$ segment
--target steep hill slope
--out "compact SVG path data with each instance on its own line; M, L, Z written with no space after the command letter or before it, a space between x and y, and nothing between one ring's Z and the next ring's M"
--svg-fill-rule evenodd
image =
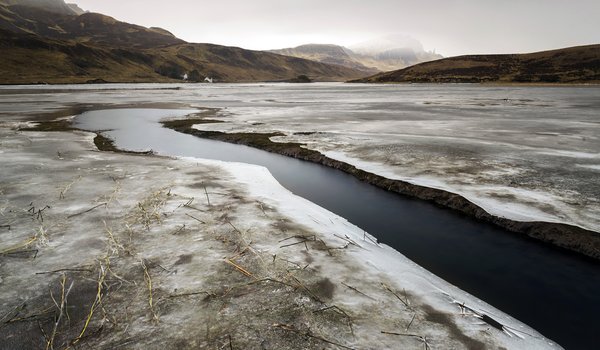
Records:
M166 30L159 28L147 28L119 21L111 17L95 13L85 13L78 15L61 0L42 0L54 4L64 4L68 10L63 12L49 12L46 6L34 6L10 5L4 0L0 0L0 19L0 84L30 83L79 83L91 81L124 82L178 82L186 75L190 81L201 81L207 76L222 82L285 81L304 74L317 81L342 81L367 75L364 71L269 53L208 44L191 44L177 38Z
M46 38L65 40L71 40L83 43L89 42L100 46L146 48L184 43L184 41L163 30L153 29L118 21L111 17L96 13L86 13L79 15L54 13L50 16L48 11L42 8L18 5L12 6L0 6L0 28L19 33L30 33Z
M512 83L600 83L600 45L589 45L525 54L489 55L471 55L454 57L423 63L403 69L379 74L366 78L353 81L354 82L377 83L399 82L430 83L474 83L489 82Z

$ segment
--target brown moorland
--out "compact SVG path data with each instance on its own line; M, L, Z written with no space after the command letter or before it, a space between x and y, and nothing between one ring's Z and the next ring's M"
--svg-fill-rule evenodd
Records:
M600 45L589 45L525 54L471 55L452 57L419 64L403 69L374 75L370 77L351 81L365 83L526 83L543 84L566 83L576 84L587 83L600 83Z

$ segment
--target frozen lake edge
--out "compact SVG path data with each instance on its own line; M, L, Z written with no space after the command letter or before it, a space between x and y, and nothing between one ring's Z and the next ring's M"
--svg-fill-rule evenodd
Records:
M504 217L493 215L463 196L445 190L432 187L427 187L401 180L391 179L362 169L358 166L333 158L316 151L307 149L301 145L294 143L286 144L269 140L271 135L257 133L253 136L247 133L241 134L232 134L216 132L207 132L193 126L179 126L172 129L181 132L204 138L250 146L263 150L319 164L340 170L353 176L360 180L388 191L430 202L443 207L458 211L466 215L482 221L491 223L512 232L524 234L534 239L579 253L595 259L600 259L600 233L572 225L555 222L531 221L519 221ZM168 121L165 126L169 127ZM259 138L259 143L255 140Z
M228 341L254 349L266 341L274 347L311 348L328 341L354 348L378 348L435 346L458 348L492 347L544 349L560 347L524 324L436 277L385 245L378 245L360 229L337 216L283 189L263 167L198 159L182 159L95 151L89 132L26 132L13 130L19 123L0 127L2 141L3 214L12 226L3 235L0 293L0 305L10 321L1 330L3 347L36 347L45 340L39 330L52 331L53 318L43 318L39 325L25 320L44 308L52 310L52 296L68 295L71 320L53 340L55 345L75 342L111 348L123 344L136 348L160 344L165 348L222 345ZM316 237L309 241L284 244L291 237ZM247 323L254 324L257 332L244 332ZM210 336L204 337L204 324L210 324ZM110 331L91 332L102 328L111 321ZM102 313L93 310L102 299ZM83 338L88 321L91 334ZM278 312L255 313L256 308ZM341 312L326 311L335 306ZM293 272L294 279L284 277Z

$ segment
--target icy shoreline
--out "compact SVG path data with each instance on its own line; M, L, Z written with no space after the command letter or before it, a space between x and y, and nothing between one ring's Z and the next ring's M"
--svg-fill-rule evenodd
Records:
M509 231L527 235L532 238L583 254L595 259L600 258L600 235L596 232L573 225L565 224L560 221L548 220L533 221L529 220L515 220L511 216L495 215L487 211L476 203L482 199L474 201L453 190L445 190L442 181L435 179L428 181L423 185L393 177L388 177L356 167L351 162L356 160L352 159L348 162L333 158L350 159L338 151L334 151L334 157L329 157L324 153L298 142L286 142L282 141L296 136L283 136L279 133L254 133L250 132L230 133L205 129L221 128L224 123L210 124L201 123L197 125L193 125L195 119L183 119L172 122L165 122L164 126L180 132L190 134L198 137L254 147L262 150L319 164L343 171L362 181L389 191L435 203L441 206L455 210L479 220L491 223ZM381 170L382 166L376 163L363 161L359 164L369 164L371 169ZM503 213L511 212L517 213L510 202L502 204L506 208ZM294 133L294 135L305 135L302 133ZM529 212L535 211L527 207ZM387 169L383 173L388 174Z
M345 242L357 242L359 248L348 251L349 258L359 262L362 267L361 273L368 276L383 274L399 288L399 286L410 295L418 295L422 302L450 314L456 314L458 306L460 314L465 316L461 328L467 329L474 334L485 329L491 331L490 325L480 320L485 315L490 316L504 325L503 331L507 337L508 342L496 345L510 348L517 348L523 346L519 341L536 339L542 341L539 345L529 344L525 346L556 346L553 342L545 339L528 327L511 317L432 274L387 245L378 243L374 237L340 217L300 197L294 195L279 184L270 174L266 168L231 162L227 167L240 183L245 184L252 195L277 208L282 213L298 222L302 222L316 232L320 232L324 236L334 237L340 239L340 244ZM337 274L333 267L329 272L332 276Z
M325 152L333 150L344 151L348 156L359 159L376 159L378 154L362 153L367 148L373 146L373 150L383 150L385 156L389 155L389 151L398 151L398 154L403 154L403 148L392 147L388 149L388 146L396 146L388 137L375 142L367 143L363 143L370 136L380 133L382 126L391 136L398 135L398 128L404 129L409 128L413 128L413 130L401 130L407 134L418 134L424 130L414 130L414 127L427 126L427 131L432 131L429 133L425 132L419 137L425 141L430 135L440 133L451 133L457 130L461 130L469 131L473 124L469 123L469 119L476 120L477 124L482 123L481 127L472 132L477 132L481 139L489 139L489 144L493 144L498 139L498 135L493 135L493 131L500 132L507 137L502 137L500 141L504 141L508 144L517 140L521 143L551 142L553 141L548 139L555 139L560 141L561 147L560 159L569 160L562 163L550 162L549 166L559 169L573 170L574 169L582 169L585 171L576 173L572 172L566 175L579 175L583 174L585 178L579 178L565 177L568 181L564 183L585 184L591 173L597 173L597 161L593 158L588 157L598 149L593 147L597 139L596 124L585 112L593 109L595 105L593 99L596 89L591 89L584 91L575 88L569 89L552 89L552 91L546 91L546 89L519 89L515 92L511 89L498 88L490 89L482 87L454 87L450 88L446 87L426 86L412 87L408 86L404 87L371 87L367 90L362 87L348 86L344 86L332 84L316 84L300 88L292 85L288 86L263 84L259 85L253 85L197 87L193 86L185 86L175 91L165 90L161 90L161 86L144 86L145 91L137 91L139 86L117 85L106 86L107 91L103 92L104 86L98 88L97 86L83 87L72 87L68 92L64 91L44 90L43 92L37 93L34 88L24 87L16 88L5 88L0 98L3 103L1 112L4 120L18 120L22 121L31 120L51 120L57 116L62 116L76 114L88 109L107 108L121 107L126 108L143 105L153 108L199 108L204 106L208 106L217 109L221 109L222 112L220 120L228 122L210 126L210 128L224 128L223 131L230 132L271 132L282 131L289 135L282 138L283 142L295 142L306 143L310 148L321 149ZM191 235L191 230L198 222L186 216L177 215L176 221L177 225L166 226L161 228L151 228L152 232L164 232L170 233L177 232L184 233L186 237L180 240L178 245L173 245L169 244L166 252L151 256L152 260L157 259L161 266L164 266L170 269L172 265L179 261L184 262L188 259L188 253L181 254L181 258L173 254L180 252L174 248L177 247L186 246L185 251L204 251L203 248L218 249L222 249L212 258L219 259L225 256L232 256L233 251L224 251L220 245L223 244L217 239L215 242L215 235L221 237L226 237L233 232L230 225L220 221L218 217L211 221L211 229L214 229L213 233L203 237L206 243L210 247L204 246L201 248L198 245L201 241L190 242L187 236ZM114 185L113 181L108 175L110 171L102 171L103 167L108 164L103 159L108 156L114 162L121 156L110 153L92 153L87 157L83 157L88 160L79 163L82 169L73 168L69 168L71 172L67 176L51 173L43 173L50 177L38 183L50 184L53 189L51 194L58 194L63 187L71 184L72 180L77 179L78 170L86 170L86 176L92 176L89 178L99 180L97 181L88 181L99 187L98 189L110 194ZM14 260L8 259L12 265L7 265L1 260L0 267L1 276L5 283L0 282L0 290L7 290L7 286L11 285L11 291L18 291L22 296L22 300L26 300L32 293L41 298L44 293L48 304L44 307L52 307L52 302L49 298L47 292L49 286L57 287L59 280L56 278L50 279L45 275L36 275L35 283L30 286L24 284L31 280L23 280L23 284L12 283L19 280L13 277L19 276L23 271L29 271L31 275L38 272L43 272L42 269L46 269L45 265L47 261L37 265L35 269L30 267L25 270L22 270L18 267L23 265L16 264ZM121 168L125 167L129 167L137 169L132 175L139 179L147 176L151 176L162 181L156 186L167 185L175 178L166 179L164 174L172 174L172 170L178 168L177 163L170 163L165 167L161 167L159 162L155 160L144 163L144 167L135 164L131 160L132 158L127 158L121 162ZM39 198L45 198L48 193L39 193L38 188L29 188L23 184L31 183L31 181L21 174L15 177L5 179L4 175L8 173L10 166L2 168L3 174L2 179L6 181L2 188L2 200L9 198L19 198L14 191L21 190L21 198ZM192 291L197 291L206 285L199 282L198 276L188 274L191 269L191 264L188 271L179 270L179 276L164 277L167 272L156 266L151 266L150 274L157 273L156 282L158 286L163 285L168 278L167 286L172 286L175 282L183 287L188 287ZM519 133L513 134L514 130L507 130L502 124L498 125L493 124L500 118L500 123L505 116L518 116L518 113L512 112L522 112L522 106L533 111L540 109L544 109L544 113L554 118L543 118L544 125L540 128L535 127L540 123L532 118L516 118L514 121L515 125L522 126L523 132ZM29 169L30 174L34 174L40 169L46 169L46 166L54 162L47 160L58 156L65 158L65 154L70 153L58 143L54 143L52 147L46 146L46 153L36 164L22 164L20 169ZM594 186L588 186L589 191L582 193L585 196L574 196L578 193L565 192L568 194L566 204L570 206L576 203L587 217L593 217L592 213L598 208L597 201L589 201L590 198L597 198L597 196L590 196L590 193L594 191ZM385 301L384 306L377 309L391 310L399 306L400 301L384 290L383 292L378 289L373 290L372 295L369 283L363 291L362 284L354 283L359 281L351 280L346 282L350 285L357 288L372 297L380 297ZM142 194L138 192L132 193L128 191L126 195L131 197L126 202L122 197L120 200L126 203L118 206L117 205L106 212L117 215L113 219L122 217L122 213L127 213L132 211L136 203L140 202L143 198ZM88 196L81 199L72 209L72 214L77 214L77 210L85 211L97 205L96 200L100 198L98 193L83 193L75 182L72 194L76 193ZM375 333L382 330L389 331L388 325L393 324L397 329L402 330L410 323L412 314L404 315L406 310L399 310L398 317L391 318L387 318L388 323L378 323L381 325ZM274 234L279 234L279 240L288 237L290 226L287 221L272 221L273 226L266 225L260 226L262 230L269 235ZM52 237L52 249L43 251L45 254L49 254L57 247L69 239L76 237L81 233L81 229L76 230L70 229L64 230L65 240L62 240L61 235L58 230L50 231L56 233ZM89 256L77 255L84 262L88 262L95 266L96 260L103 257L98 249L98 245L104 248L104 245L98 243L97 239L86 242L90 250ZM208 190L212 200L219 201L213 195L227 197L229 201L229 203L238 203L240 199L235 197L239 197L241 189L232 185L228 196L225 196L225 192L209 187ZM236 318L233 318L226 322L219 324L219 320L212 319L202 319L203 315L195 318L188 319L191 325L197 326L207 322L212 325L217 329L223 329L223 326L234 326ZM144 285L143 275L138 274L141 270L139 258L124 260L132 267L130 272L137 277L137 282L140 286ZM139 318L139 320L144 321L144 302L147 306L147 300L143 300L144 293L143 289L135 291L136 295L142 296L141 300L136 300L135 317ZM3 164L9 164L4 156L11 153L10 147L16 146L11 138L3 138L0 144L0 154L2 152ZM420 312L415 321L424 322L423 328L415 329L412 328L419 323L414 323L410 326L410 330L415 330L415 333L424 334L419 330L427 329L428 320L436 318L425 312ZM220 333L215 337L209 337L207 332L206 342L213 342L212 345L219 346L227 346L227 333ZM4 243L19 243L18 238L28 238L30 233L35 232L39 227L31 227L29 230L16 232L14 237ZM164 341L173 341L185 333L186 329L182 330L176 334L170 334L169 332L161 333L165 330L163 326L156 327L157 333L167 335ZM199 199L204 198L205 194L203 188L187 188L186 186L184 195L189 194L195 196ZM213 270L213 264L206 265L206 260L203 260L204 265L198 265L194 260L193 264L195 271L218 271L222 273L224 269ZM508 102L497 98L512 94L518 94L530 95L529 100L522 100L515 99ZM201 298L198 298L191 301L184 302L180 305L175 305L179 312L182 311L178 308L195 310L195 307ZM85 232L84 239L90 239L90 235L94 235L101 238L107 236L103 229L95 228L89 232ZM1 303L3 312L7 308L18 307L18 305L12 303L19 299L14 299L14 293L12 298L6 299L2 299ZM254 210L254 216L261 217L272 212L265 206ZM375 337L377 341L388 342L389 347L398 346L399 338L393 339L380 338ZM183 294L185 291L174 292L173 290L160 291L159 298L171 295ZM574 118L568 118L564 120L559 120L553 112L555 110L566 115L574 114ZM220 307L215 308L213 304L202 301L203 306L209 305L211 310L220 317L224 315L219 311ZM415 338L410 340L415 343L402 343L406 346L423 347L421 340ZM443 121L435 120L436 115L439 115L438 111L441 113L451 112L448 115L448 121ZM57 218L52 216L52 211L47 211L44 215L45 222L51 223ZM157 241L148 238L143 247L149 248L151 244L164 244L164 241ZM307 262L307 258L304 253L300 250L301 254L296 256L302 257L302 260L297 262L302 268ZM427 169L440 170L436 167L428 168L431 164L421 163L422 167L415 168L415 173L419 170ZM110 343L116 345L130 341L131 337L137 339L141 339L140 337L136 338L130 334L124 338L119 339L123 342ZM16 143L22 147L36 138L24 138ZM343 290L345 294L356 294L347 287L338 285L338 291ZM243 311L238 310L234 315L243 318L248 309L241 310ZM96 220L94 227L98 225L98 216L96 211L103 208L101 207L91 212ZM285 234L278 231L273 233L275 226L289 231ZM92 280L98 277L95 270L91 276L83 276L89 280ZM552 149L545 147L540 147L536 150L543 150L544 156ZM30 201L25 202L21 202L17 209L23 210ZM280 337L290 334L292 331L279 328L285 334L279 333ZM593 332L589 332L571 339L583 339ZM570 149L581 149L580 154L568 153ZM391 164L402 164L402 159L392 159ZM493 169L483 169L492 176L497 176ZM64 136L56 136L55 141L65 141L60 139L69 134L54 134ZM310 266L309 270L314 278L320 277ZM57 259L58 265L53 267L59 268L64 267L63 261ZM270 290L259 290L264 293L278 293L276 289ZM131 181L130 184L136 183L133 176L128 176L126 181ZM350 146L363 146L356 153ZM221 301L225 299L220 293L216 293L218 297L216 300ZM121 174L115 173L110 174L116 179L120 179ZM179 281L177 278L181 276L187 276L187 281ZM354 266L351 260L340 266ZM248 331L248 329L238 328L233 327L232 329L239 330L243 333ZM524 139L519 135L523 134L532 135L530 138ZM540 203L546 208L551 207L552 203ZM108 225L112 225L111 217L106 215ZM569 333L564 339L566 345L571 336ZM189 175L182 175L181 180L190 179ZM118 233L127 238L127 230ZM252 231L251 235L252 241L256 243L254 239L256 232ZM242 273L240 283L247 283ZM579 310L587 310L586 306L579 305ZM198 217L196 211L190 211L189 214ZM311 249L311 254L317 254L319 250ZM10 270L14 271L13 276L4 272ZM299 296L297 292L294 297L299 297L303 300L306 295ZM319 326L314 326L318 328L312 328L320 331L325 330ZM202 239L201 235L195 235L193 239ZM284 261L277 258L275 263L280 264ZM279 246L283 243L272 242L274 246ZM27 149L27 155L30 156L34 153ZM373 313L372 305L368 305L369 311ZM336 245L341 240L337 239L332 242ZM456 316L459 314L453 314L452 318L456 317L465 318L462 316ZM271 257L265 255L264 260L270 260ZM510 166L502 169L513 171ZM375 285L379 285L379 281L374 281L370 280L367 282L376 282ZM583 158L572 159L568 157L579 157L586 156ZM577 289L577 284L573 283L573 290ZM214 280L207 285L215 286ZM548 316L548 319L553 319L554 313L551 312L552 316ZM270 329L271 322L268 327L262 328L263 330ZM166 101L163 103L156 103L151 101ZM309 248L313 248L312 243L308 242ZM88 161L93 161L97 164L85 163ZM558 194L560 194L561 188L556 188ZM188 225L181 231L179 231L183 225ZM315 282L315 279L309 279L309 283ZM97 177L102 174L107 176L103 178ZM42 261L42 256L38 256L38 261ZM589 329L582 325L578 325L583 329ZM583 198L583 201L574 201L579 198ZM237 270L224 270L230 273ZM277 254L281 257L286 258L286 255ZM406 117L414 117L417 119L407 119ZM433 138L434 144L437 144L436 138ZM521 159L525 158L517 155L517 159ZM413 163L407 163L407 166L411 167ZM237 222L232 221L234 225L239 226ZM68 273L68 278L72 277L72 273ZM90 295L90 301L93 301L93 295ZM141 348L143 345L144 341L140 340ZM573 340L573 343L577 344L579 340ZM348 131L347 135L343 133L345 129ZM330 333L325 332L319 334L326 335ZM320 347L325 344L317 342ZM215 289L208 292L219 292ZM94 105L89 104L90 101L94 101ZM536 133L528 133L533 129ZM550 152L555 156L558 152ZM2 213L6 214L9 210L7 209ZM544 178L544 176L537 176L536 178ZM563 299L569 299L566 294ZM129 329L144 329L135 327ZM70 200L73 196L66 196ZM167 228L174 231L167 232ZM202 272L203 277L208 274ZM402 292L398 288L395 292ZM571 322L572 326L578 322ZM441 339L449 335L446 333ZM151 341L153 337L146 337ZM60 208L60 206L56 207L53 204L53 208ZM119 274L123 270L118 270L117 273ZM261 240L267 238L260 236ZM292 267L297 265L289 263ZM524 179L521 177L515 180L519 180ZM556 180L555 177L548 181ZM56 292L61 292L54 289L56 297ZM487 117L480 120L479 117ZM409 177L415 174L409 173ZM506 200L512 200L507 196ZM295 248L301 248L301 244ZM343 249L345 253L349 249ZM237 308L241 304L236 303ZM594 305L598 303L590 303L590 305ZM238 340L234 338L234 344ZM318 346L314 342L312 346ZM543 153L537 152L538 156ZM9 300L8 304L3 301ZM470 169L459 169L465 171ZM509 175L515 173L510 171ZM122 223L117 220L118 225ZM363 322L367 323L370 321L366 320ZM94 173L100 170L99 174ZM169 237L167 234L162 237ZM190 284L191 280L196 281ZM464 96L468 96L465 101ZM220 264L223 260L218 260ZM24 262L26 266L29 262ZM351 275L355 271L350 271ZM7 284L7 280L12 282ZM391 296L391 300L386 298ZM187 316L192 316L183 312ZM154 90L150 93L148 90ZM451 161L447 164L453 164ZM504 170L502 174L507 173ZM97 195L97 198L91 195ZM94 244L89 246L90 242ZM291 304L285 304L287 307ZM39 331L37 328L33 331ZM341 332L339 336L343 337ZM509 114L501 114L507 112ZM465 174L469 174L468 170ZM566 189L570 189L567 185ZM6 208L5 204L2 208ZM29 221L29 217L25 216ZM76 263L73 267L77 267ZM295 339L300 341L303 339ZM552 108L545 108L548 106ZM490 116L493 118L486 118ZM175 203L178 205L182 203ZM212 334L212 327L210 334ZM19 232L22 234L20 237ZM152 250L144 251L149 252Z
M245 100L243 104L227 107L219 119L225 123L202 126L202 130L230 133L280 133L284 135L271 138L274 142L303 144L307 148L341 160L370 172L392 179L405 179L410 182L443 189L464 196L493 214L521 221L547 221L576 226L600 233L600 188L596 184L600 159L599 126L597 116L599 88L537 88L458 86L372 86L368 89L362 86L331 86L326 90L321 87L285 94L286 89L273 89L276 93L272 100Z
M153 156L138 156L93 151L92 138L88 133L62 133L16 132L2 129L3 175L3 216L12 222L1 251L12 253L40 224L44 233L22 247L36 248L36 255L18 259L1 258L0 306L8 312L27 300L27 309L19 311L11 319L27 316L51 301L47 290L60 286L61 273L44 273L62 269L67 283L73 283L72 329L64 328L55 342L74 340L96 291L85 278L95 279L97 267L107 284L103 287L105 315L116 322L111 329L83 341L112 347L135 338L134 348L143 348L147 342L157 343L154 334L161 334L160 343L168 349L184 342L192 346L192 336L208 320L194 315L194 310L214 309L212 336L195 345L199 347L222 342L228 331L235 330L234 343L251 348L258 346L256 336L244 333L235 317L256 324L264 340L290 348L320 347L323 339L354 348L422 347L425 342L432 347L470 348L474 346L536 349L560 347L518 321L432 275L389 247L374 243L374 239L345 220L291 193L279 185L265 168L244 164L196 159L171 159ZM14 336L27 331L29 341L35 341L35 329L23 328L28 323L10 323L1 332L10 332L3 339L13 345L23 345L25 340ZM43 222L33 221L25 210L18 207L33 198L33 205L48 204ZM352 332L347 334L347 320L326 316L326 324L315 310L336 306L350 318ZM220 294L224 284L247 290L239 295ZM213 296L207 299L180 296L200 289ZM96 312L91 319L90 328L102 327L106 322ZM247 282L268 280L281 281L284 285L269 287ZM152 278L152 290L156 305L148 304L148 278ZM128 317L122 320L118 311L129 298ZM284 307L278 317L270 314L266 310ZM185 327L179 332L171 332L173 322ZM226 306L212 307L223 298L227 298ZM30 167L35 168L35 176L27 175ZM6 185L23 182L17 189ZM247 310L244 305L262 305ZM114 290L115 283L125 285ZM269 305L269 299L281 305ZM289 338L290 332L301 336Z

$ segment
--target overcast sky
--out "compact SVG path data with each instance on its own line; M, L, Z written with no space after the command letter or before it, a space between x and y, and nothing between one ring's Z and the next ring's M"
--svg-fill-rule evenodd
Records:
M492 53L527 52L585 44L600 43L600 0L377 0L162 0L66 0L77 3L85 10L103 13L127 22L148 26L157 26L167 29L182 39L193 42L208 42L259 50L289 47L307 43L329 43L349 46L378 37L397 34L407 35L420 40L426 50L435 50L445 56L475 53Z

